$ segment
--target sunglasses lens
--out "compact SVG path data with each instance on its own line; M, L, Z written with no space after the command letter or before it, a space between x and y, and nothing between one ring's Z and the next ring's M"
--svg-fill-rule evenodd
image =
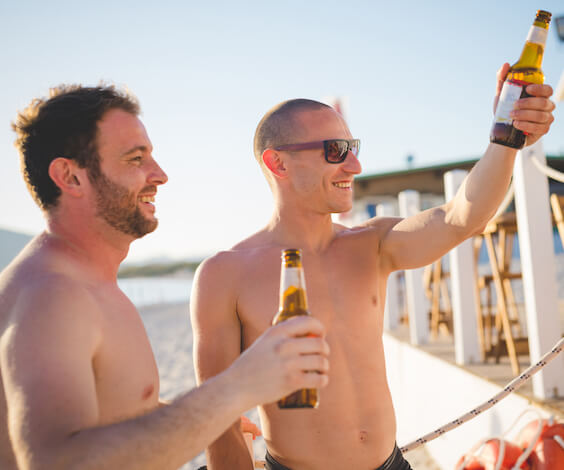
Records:
M355 156L357 158L359 153L360 141L356 139L351 141L350 150Z
M333 163L339 163L343 161L348 151L348 142L345 140L333 140L331 141L326 141L325 150L326 158L328 162Z

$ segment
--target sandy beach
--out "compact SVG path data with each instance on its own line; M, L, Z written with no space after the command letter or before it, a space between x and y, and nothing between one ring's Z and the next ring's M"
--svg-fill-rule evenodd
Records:
M195 379L192 356L192 332L189 320L189 306L187 302L169 304L163 304L141 307L139 310L147 331L158 365L161 383L160 396L165 399L170 399L194 387L196 383ZM432 459L423 447L410 452L406 456L414 470L441 470ZM197 470L200 466L205 465L205 454L201 454L181 468L185 470ZM255 459L264 460L265 447L263 439L259 437L254 443ZM245 414L256 424L259 424L258 412L254 409Z

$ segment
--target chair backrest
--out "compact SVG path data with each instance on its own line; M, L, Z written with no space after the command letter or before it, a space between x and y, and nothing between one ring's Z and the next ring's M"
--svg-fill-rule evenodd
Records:
M564 204L564 195L553 194L550 197L550 201L555 223L557 227L562 244L564 247L564 216L562 208Z

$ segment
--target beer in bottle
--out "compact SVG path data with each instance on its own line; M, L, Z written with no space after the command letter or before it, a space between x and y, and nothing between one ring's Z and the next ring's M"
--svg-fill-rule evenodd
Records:
M280 290L280 308L273 320L273 324L276 324L298 315L310 315L307 306L306 291L301 256L301 251L297 249L287 249L282 251L282 260ZM318 405L318 393L317 389L301 389L285 397L278 401L279 408L316 408Z
M525 145L526 135L513 126L513 120L509 115L516 101L523 97L529 96L525 91L526 86L530 84L542 84L544 80L544 75L541 69L542 60L551 17L551 13L542 10L538 10L519 60L510 68L501 92L490 136L490 141L496 143L514 148L520 149Z

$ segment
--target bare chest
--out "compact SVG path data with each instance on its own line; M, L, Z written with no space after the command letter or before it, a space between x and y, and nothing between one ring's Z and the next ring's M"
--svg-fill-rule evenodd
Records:
M337 256L319 257L305 257L303 261L309 312L324 323L327 331L327 338L330 344L335 341L357 341L368 327L377 334L381 331L383 308L385 300L385 282L374 267L362 262L346 261ZM237 307L238 314L243 326L244 346L248 346L266 329L270 326L279 306L280 274L280 261L276 258L247 268L240 286Z
M106 305L105 313L102 322L102 339L100 347L95 356L93 367L99 404L101 422L111 422L117 419L143 414L158 405L159 385L159 376L154 356L142 321L136 309L118 290L110 293L103 301Z

